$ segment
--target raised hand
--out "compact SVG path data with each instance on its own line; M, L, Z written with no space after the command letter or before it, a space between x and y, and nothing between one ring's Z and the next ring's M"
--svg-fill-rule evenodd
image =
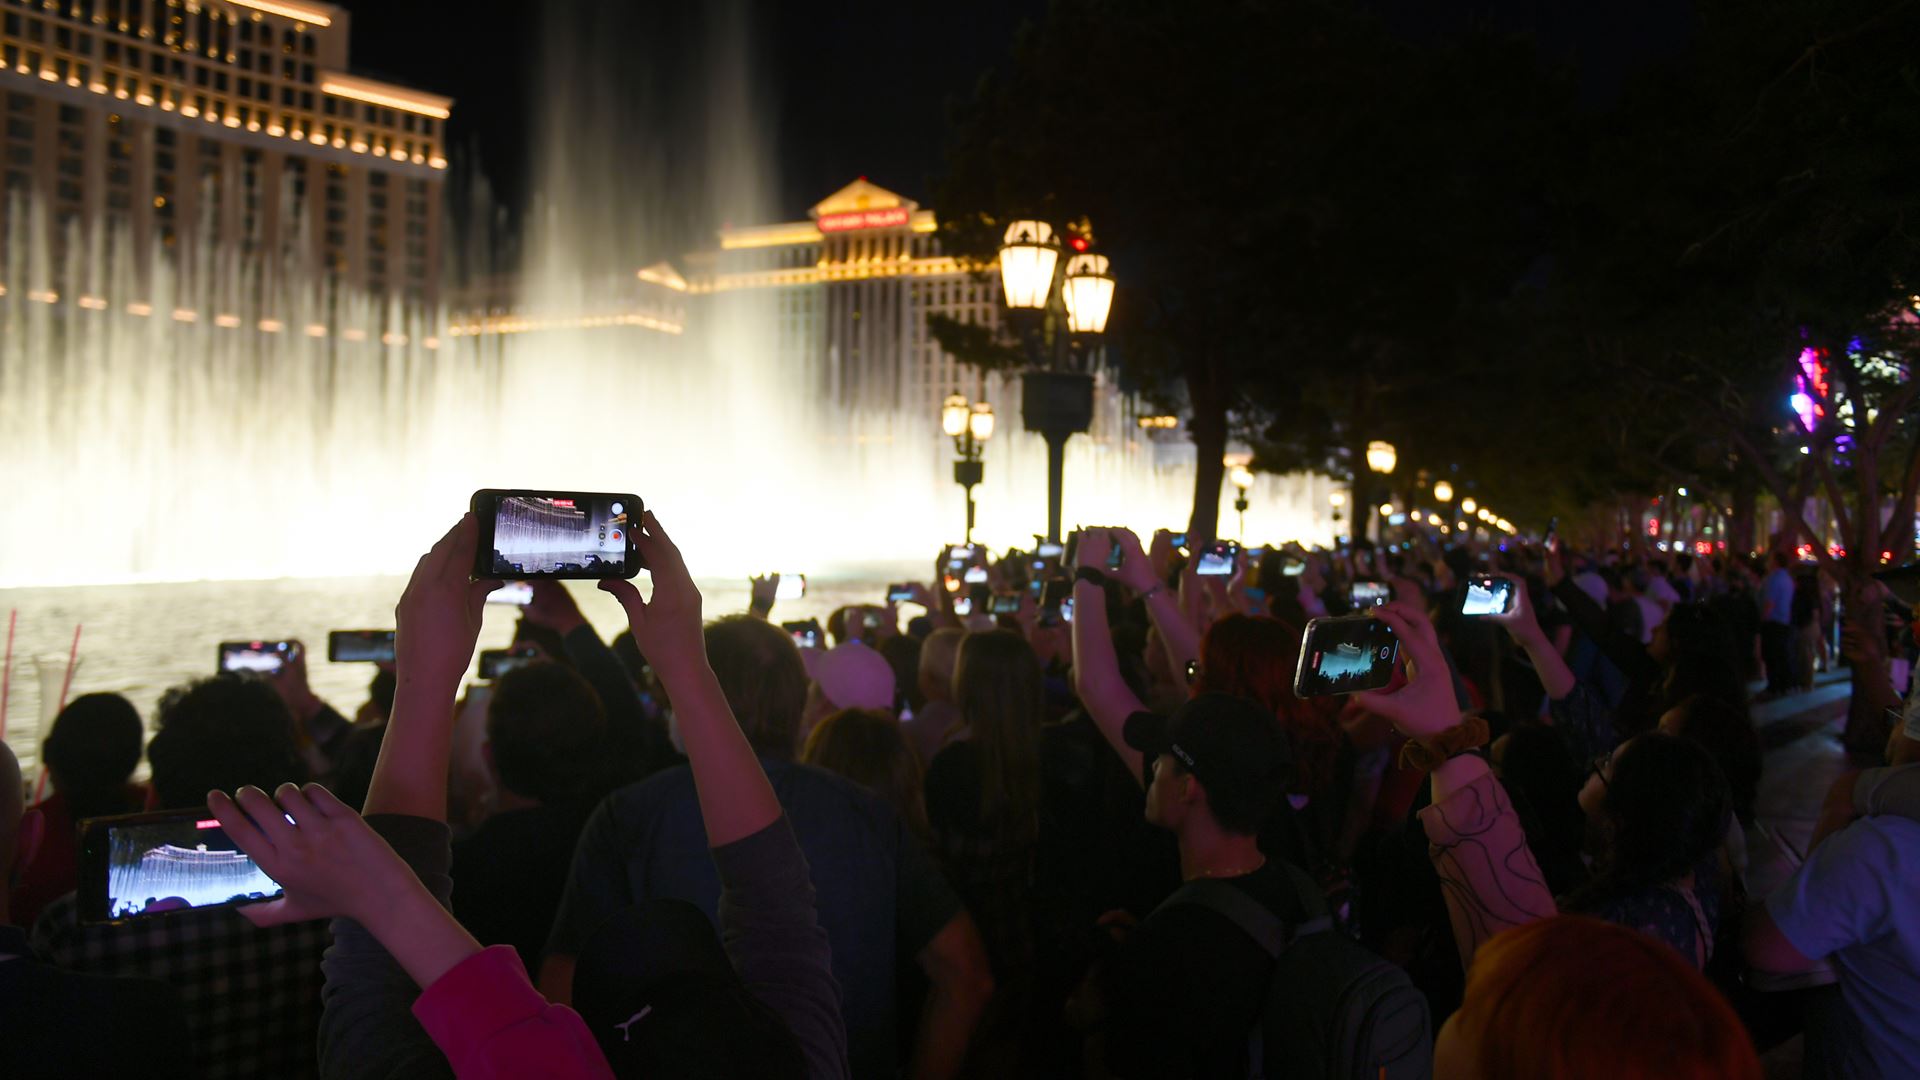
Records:
M530 623L548 628L563 636L586 623L577 603L560 580L536 579L531 582L532 599L522 610L522 617Z
M302 642L294 641L290 655L279 671L268 677L266 681L284 701L290 711L301 724L300 731L304 737L306 731L305 724L319 712L323 703L312 691L309 683L306 660L306 648Z
M599 588L615 597L626 611L635 643L664 679L668 670L707 666L702 627L702 600L678 549L659 524L652 510L644 513L633 538L651 573L653 588L652 598L643 600L633 582L623 579L602 579Z
M1155 564L1143 549L1136 534L1127 529L1108 529L1110 542L1122 551L1122 563L1114 575L1136 593L1145 593L1162 583L1155 570Z
M1075 555L1075 568L1092 568L1103 573L1107 572L1107 561L1112 548L1112 542L1107 529L1087 529L1080 532Z
M767 575L750 578L750 613L765 618L769 615L775 603L781 576L778 572Z
M1515 639L1523 642L1531 640L1542 633L1531 607L1531 601L1525 581L1509 574L1498 574L1495 579L1507 581L1511 586L1513 598L1512 608L1504 612L1491 613L1486 617L1492 622L1505 626Z
M1362 707L1391 721L1404 735L1419 742L1457 725L1461 717L1448 668L1435 630L1418 602L1397 600L1373 609L1371 615L1389 625L1401 641L1401 656L1407 667L1408 682L1397 690L1363 692L1354 696Z
M478 535L478 523L469 512L420 559L396 608L396 668L403 681L430 680L445 685L449 702L472 658L481 626L486 596L501 585L498 580L472 580L469 571Z
M290 783L279 786L273 798L257 787L243 787L232 798L220 791L209 792L207 805L231 839L286 891L282 898L263 904L241 906L240 913L259 927L342 915L370 923L392 896L419 883L411 870L357 813L317 783L301 787Z

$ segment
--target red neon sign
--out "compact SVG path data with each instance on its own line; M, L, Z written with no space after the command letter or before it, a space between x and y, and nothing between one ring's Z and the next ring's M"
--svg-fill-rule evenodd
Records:
M909 220L909 211L903 207L822 215L817 220L817 227L823 233L841 232L905 226Z

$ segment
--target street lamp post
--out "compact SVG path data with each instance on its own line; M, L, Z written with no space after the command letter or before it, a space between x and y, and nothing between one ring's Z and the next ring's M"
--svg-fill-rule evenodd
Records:
M963 395L954 395L947 398L943 406L941 418L943 431L953 438L958 459L954 463L954 480L964 488L966 496L966 518L963 542L971 544L976 512L973 488L983 480L984 472L981 456L985 444L993 435L994 415L990 404L984 402L970 403Z
M1368 468L1371 472L1384 476L1393 472L1397 463L1397 452L1393 444L1380 440L1373 440L1368 445L1365 455ZM1384 531L1384 519L1392 513L1391 504L1383 504L1381 519L1374 522L1376 540Z
M1022 376L1022 414L1026 428L1042 435L1048 445L1048 540L1060 541L1065 447L1072 435L1090 430L1093 410L1093 376L1070 365L1065 350L1070 336L1104 334L1115 288L1107 257L1085 253L1085 238L1075 238L1074 247L1081 252L1067 261L1062 274L1060 249L1050 224L1024 219L1008 225L999 254L1004 297L1010 316L1028 351L1029 368ZM1068 333L1051 335L1052 356L1045 349L1049 320L1056 316L1056 299ZM1061 288L1054 289L1056 277L1061 278Z
M1231 480L1238 494L1233 505L1238 515L1239 523L1239 537L1243 544L1245 540L1245 514L1249 506L1248 493L1254 482L1254 476L1245 465L1234 465L1230 474Z

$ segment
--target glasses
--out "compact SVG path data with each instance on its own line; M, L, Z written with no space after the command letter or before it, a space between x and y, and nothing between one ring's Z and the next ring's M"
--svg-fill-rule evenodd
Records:
M1610 788L1610 781L1608 776L1613 752L1609 751L1595 757L1591 766L1592 775L1600 779L1604 788Z

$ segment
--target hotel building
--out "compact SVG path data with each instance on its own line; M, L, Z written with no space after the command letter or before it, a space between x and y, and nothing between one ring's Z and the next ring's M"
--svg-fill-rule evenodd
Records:
M218 253L237 253L270 276L291 261L356 290L432 303L439 293L444 131L451 99L349 73L349 15L342 7L309 0L6 0L0 6L0 114L5 117L2 215L18 215L28 195L49 214L46 262L9 250L7 263L40 280L3 283L51 294L79 271L67 265L68 245L124 244L133 255L162 249L184 276ZM0 217L0 238L25 239L31 231ZM147 299L113 296L115 305ZM148 262L135 256L136 278Z
M641 270L641 278L700 297L747 291L765 292L776 306L779 361L822 373L822 392L835 400L935 419L946 395L960 392L979 399L985 391L983 376L946 355L928 331L927 316L937 314L989 328L999 325L998 276L980 276L940 250L934 212L861 178L812 207L804 221L721 230L717 249L687 255L684 278L663 265Z

